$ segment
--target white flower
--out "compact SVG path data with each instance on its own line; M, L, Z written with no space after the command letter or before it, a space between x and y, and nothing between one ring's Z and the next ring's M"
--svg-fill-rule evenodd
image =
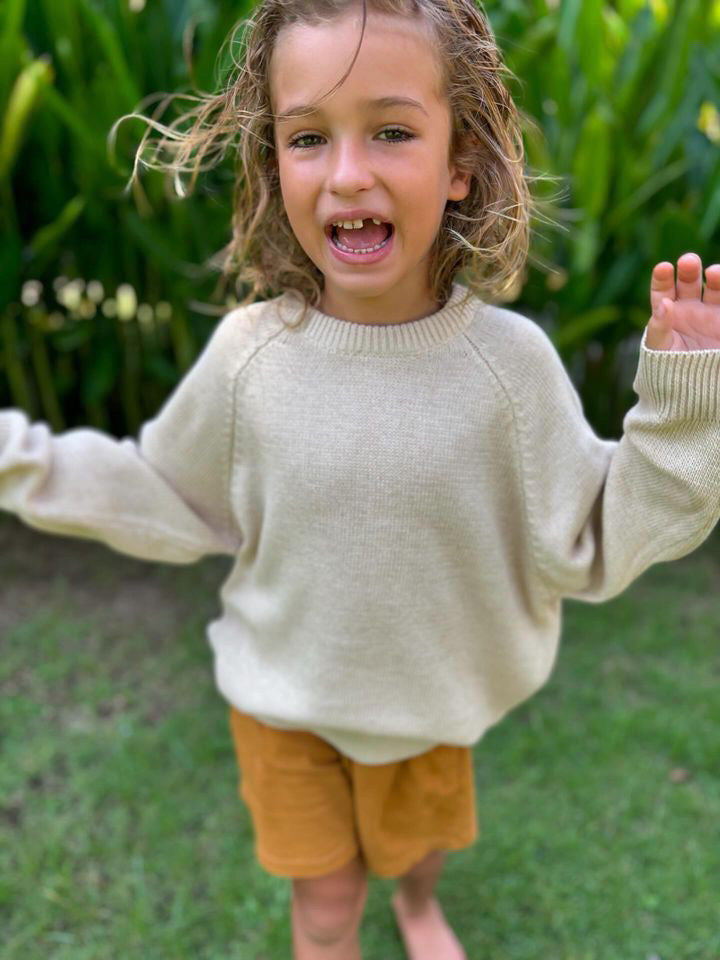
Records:
M39 301L43 289L41 282L34 280L29 280L23 284L21 295L21 300L24 306L35 306Z
M134 288L129 284L121 284L117 290L117 315L120 320L126 321L131 319L135 314L137 307L137 298Z
M102 301L104 294L104 289L102 283L97 280L91 280L87 285L86 293L90 300L97 304Z
M80 304L85 284L83 280L79 278L68 282L57 291L57 300L70 311L77 310Z

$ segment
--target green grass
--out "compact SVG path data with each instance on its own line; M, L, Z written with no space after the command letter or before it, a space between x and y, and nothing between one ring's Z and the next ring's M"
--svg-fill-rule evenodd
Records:
M255 862L250 818L239 797L226 706L215 690L203 625L220 611L217 590L231 562L216 557L188 567L148 564L118 555L99 544L39 534L6 515L0 518L0 723L3 751L0 769L0 957L4 960L290 960L289 881L267 875ZM536 697L510 714L474 747L480 836L474 848L450 855L438 888L439 900L472 960L719 960L718 883L720 876L720 693L720 541L716 533L691 557L652 568L622 596L600 606L566 602L560 656L551 681ZM388 905L394 881L373 876L361 935L364 960L402 960L404 954Z

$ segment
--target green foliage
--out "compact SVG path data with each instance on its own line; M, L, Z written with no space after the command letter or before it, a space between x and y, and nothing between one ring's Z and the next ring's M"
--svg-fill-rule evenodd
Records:
M611 4L601 0L489 0L484 4L507 62L517 79L511 85L517 104L542 127L542 136L526 129L527 160L534 173L551 173L560 183L538 191L544 198L561 189L565 200L550 214L563 228L536 227L532 252L551 272L531 268L517 308L538 318L548 329L580 389L588 419L606 435L620 435L623 414L636 400L632 387L640 338L650 315L650 272L663 259L675 263L684 252L697 251L706 267L717 260L720 222L720 4L715 0L625 0Z
M218 290L218 277L206 263L228 240L232 173L226 168L200 186L197 197L181 202L167 196L161 173L143 170L141 184L130 197L125 193L138 143L147 125L131 119L120 126L113 151L107 143L112 125L122 116L136 111L151 115L148 96L194 89L213 91L228 61L217 58L221 43L249 7L234 0L157 0L146 4L116 0L10 0L0 7L0 319L0 406L17 405L59 429L85 423L120 434L135 433L143 420L153 414L202 347L217 319L237 298ZM185 100L162 115L165 123L188 106ZM134 304L122 311L121 299Z
M151 114L151 94L215 89L230 59L227 48L218 56L224 38L254 4L245 0L62 0L5 0L0 14L0 406L17 405L59 429L83 422L126 435L152 414L200 350L216 321L242 291L227 295L206 261L229 241L233 173L227 161L200 180L196 195L183 201L167 197L161 173L144 170L141 184L130 197L123 192L145 124L135 119L121 125L113 154L106 141L116 119L135 110ZM557 178L535 188L547 202L560 192L549 212L558 225L536 224L526 282L515 305L548 328L580 390L588 418L600 433L619 435L623 415L635 400L632 388L640 336L648 318L651 267L694 249L708 266L716 257L720 225L720 1L710 0L487 0L485 6L508 64L518 79L511 84L518 104L540 127L525 129L529 171ZM137 307L120 319L117 290L132 290ZM168 123L177 104L161 117Z

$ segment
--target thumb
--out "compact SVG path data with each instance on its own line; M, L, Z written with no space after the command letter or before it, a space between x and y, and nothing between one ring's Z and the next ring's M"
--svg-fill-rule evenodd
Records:
M672 325L671 321L672 301L667 298L662 298L656 310L653 314L648 324L646 342L647 348L660 350L670 349L672 344Z
M662 297L657 308L656 316L667 324L669 324L669 322L673 307L673 301L666 297Z

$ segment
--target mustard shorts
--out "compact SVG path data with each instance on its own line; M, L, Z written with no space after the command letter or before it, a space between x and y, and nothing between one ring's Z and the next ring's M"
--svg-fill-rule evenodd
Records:
M334 746L310 732L277 730L231 707L230 726L239 767L239 794L250 812L255 836L255 855L260 865L271 875L293 878L310 878L332 873L360 854L368 869L381 876L398 877L409 870L433 850L457 850L471 846L478 839L472 748L444 745L405 760L377 765L365 765L342 755Z

